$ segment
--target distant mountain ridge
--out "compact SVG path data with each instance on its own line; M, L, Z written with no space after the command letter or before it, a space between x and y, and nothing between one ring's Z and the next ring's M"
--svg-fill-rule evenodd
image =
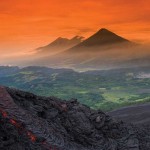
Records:
M37 48L36 50L38 55L38 53L41 54L48 54L60 52L67 49L72 47L82 42L82 41L84 37L80 36L74 36L73 38L69 39L60 37L55 40L49 44L45 46Z
M83 37L77 36L71 39L63 38L59 38L54 41L48 45L44 47L41 47L37 49L37 53L28 63L27 61L23 63L25 66L32 65L55 67L71 68L80 70L107 69L120 68L124 68L140 66L149 66L149 62L150 54L146 52L148 52L150 48L131 41L112 32L107 29L103 28L100 29L100 30L88 38L84 40L83 41Z
M106 47L113 48L119 45L125 44L123 45L129 46L133 45L133 42L130 41L120 36L119 36L116 34L104 28L101 29L90 37L77 45L73 47L68 50L69 51L76 52L74 51L79 51L81 52L85 47L86 49L89 48Z

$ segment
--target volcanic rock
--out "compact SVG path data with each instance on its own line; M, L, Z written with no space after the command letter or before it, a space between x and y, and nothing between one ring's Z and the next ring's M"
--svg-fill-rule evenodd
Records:
M71 150L148 150L150 147L150 131L149 127L145 127L141 126L141 128L119 121L114 120L103 112L99 110L93 110L86 106L79 103L75 100L67 101L61 100L54 97L42 97L29 93L10 88L0 87L0 149L5 150Z

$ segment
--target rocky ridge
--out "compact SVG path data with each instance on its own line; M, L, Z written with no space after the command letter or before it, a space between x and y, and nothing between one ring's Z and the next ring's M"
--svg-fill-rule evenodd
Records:
M69 101L60 100L54 97L42 97L29 93L10 88L0 87L0 149L5 150L69 150L150 150L150 131L149 127L142 126L138 127L119 121L114 120L103 112L99 110L93 110L85 106L80 104L77 100L73 99Z

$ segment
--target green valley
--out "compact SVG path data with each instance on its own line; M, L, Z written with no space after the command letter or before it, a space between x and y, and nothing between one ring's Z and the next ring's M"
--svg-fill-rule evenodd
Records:
M43 67L27 67L20 69L15 69L12 73L12 67L10 74L8 70L6 74L2 74L3 70L4 69L0 69L1 76L0 77L0 84L6 86L16 88L34 93L43 96L53 96L69 100L73 98L77 99L82 103L87 105L95 109L101 109L105 111L109 111L118 108L129 105L141 103L150 102L150 78L139 77L141 72L149 73L149 67L140 68L109 70L96 71L78 72L74 71L70 69L55 69Z

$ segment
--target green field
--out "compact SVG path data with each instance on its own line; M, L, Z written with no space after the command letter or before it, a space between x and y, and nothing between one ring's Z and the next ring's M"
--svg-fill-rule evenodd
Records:
M16 88L27 91L32 92L38 95L47 96L54 96L63 99L69 100L73 98L78 100L82 103L87 105L95 109L101 109L107 111L115 109L121 107L134 104L141 103L150 102L150 78L135 78L135 72L132 72L131 70L119 73L113 71L113 73L107 71L98 73L82 73L76 72L72 70L57 70L53 69L49 70L46 68L40 68L28 67L30 68L21 69L16 72L9 74L0 77L0 84L3 85Z

